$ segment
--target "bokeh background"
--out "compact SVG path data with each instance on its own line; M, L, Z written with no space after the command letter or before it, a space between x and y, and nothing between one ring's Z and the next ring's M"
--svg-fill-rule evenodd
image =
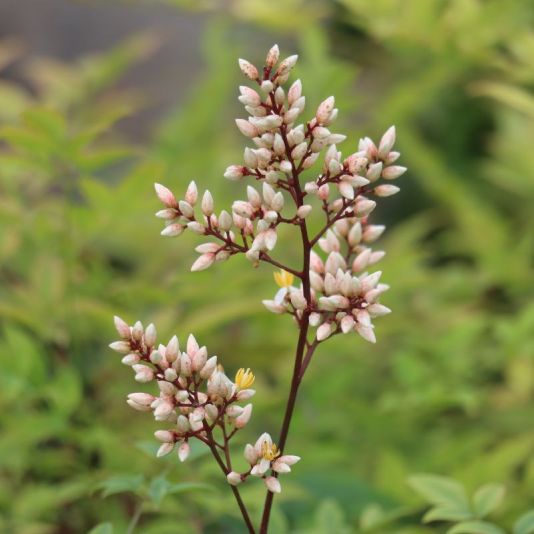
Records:
M154 421L126 407L124 395L140 388L106 345L115 337L111 316L156 323L162 336L194 334L232 370L252 366L258 378L255 412L243 440L266 430L277 435L290 375L295 334L290 321L267 313L260 303L275 291L270 268L253 269L240 257L199 274L190 274L195 238L186 234L177 241L160 238L152 183L158 180L181 192L191 179L214 193L219 210L242 195L242 187L221 177L226 166L240 161L244 140L232 123L241 112L236 97L241 78L236 57L262 62L266 50L277 41L284 53L301 55L295 74L303 80L309 114L324 97L335 94L340 113L337 130L350 135L342 150L352 152L360 135L377 139L389 125L396 124L403 164L408 166L400 194L383 202L373 219L386 222L384 278L393 287L383 300L395 312L377 324L378 344L372 347L356 336L337 337L319 350L303 386L288 447L304 459L284 481L284 493L276 502L272 532L445 533L445 523L419 524L427 505L405 482L412 473L433 472L458 479L470 491L487 482L504 483L508 496L496 517L507 532L517 515L534 506L534 92L534 10L530 0L323 0L135 1L3 0L0 4L0 533L62 534L123 532L142 503L138 533L243 533L231 496L215 467L200 448L184 466L174 458L155 460ZM256 514L264 491L260 483L244 485L244 496ZM276 251L297 260L289 233Z

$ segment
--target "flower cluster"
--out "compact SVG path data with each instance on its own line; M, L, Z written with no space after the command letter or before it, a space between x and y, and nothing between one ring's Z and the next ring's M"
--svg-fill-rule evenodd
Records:
M170 454L176 447L180 461L185 461L190 453L189 439L195 438L209 445L219 446L214 435L216 429L221 430L224 437L223 450L231 438L250 421L253 404L239 405L250 398L256 393L251 387L256 379L250 369L241 368L237 372L233 381L226 375L217 360L217 356L209 356L206 346L200 346L193 335L189 335L185 350L181 351L177 337L173 336L167 344L158 344L156 328L152 323L145 328L138 320L132 327L119 317L115 317L115 327L121 339L110 344L110 348L123 355L122 362L133 369L135 381L142 383L157 381L158 395L142 392L128 394L127 402L134 410L152 412L156 421L168 423L169 427L155 432L156 439L162 443L157 453L158 457ZM278 459L271 467L276 473L283 460ZM257 470L251 474L259 476L264 475L270 465L261 471ZM275 483L269 482L268 488L280 488ZM228 475L228 481L234 485L233 477ZM251 453L246 453L246 459L252 459ZM250 471L242 476L244 481ZM270 438L264 438L271 444Z
M178 455L183 462L190 452L188 441L194 437L205 441L217 425L225 423L235 430L243 428L249 421L252 410L252 403L243 407L238 404L251 398L255 392L251 387L254 382L254 375L249 371L239 370L233 383L217 364L217 356L208 357L207 347L200 347L193 335L189 336L185 350L181 352L177 336L173 336L167 344L156 345L156 328L151 324L145 330L139 321L131 328L121 319L115 316L115 326L122 340L111 343L112 350L125 354L121 362L131 367L135 374L135 380L142 383L157 381L159 392L157 396L147 393L130 393L126 402L133 408L140 411L151 411L156 421L166 422L172 425L172 429L158 430L154 435L162 443L157 456L168 454L178 445Z
M276 475L288 473L291 471L291 466L299 461L300 457L293 455L282 455L277 446L273 442L271 436L267 433L263 433L256 442L255 445L247 444L244 450L244 458L250 464L250 468L246 472L242 473L232 471L227 475L227 479L230 484L235 486L246 480L248 476L254 476L262 478L268 490L274 493L280 493L281 489L281 485ZM270 470L271 474L267 474Z
M162 442L158 455L168 454L177 447L182 462L189 454L189 440L197 438L208 446L230 485L249 531L255 531L237 486L250 477L262 478L268 490L260 530L266 533L274 493L280 492L279 475L289 472L300 457L284 453L284 448L299 386L317 346L334 334L356 332L368 342L376 342L373 319L391 311L378 300L389 287L380 281L381 272L372 270L386 253L372 248L386 227L370 223L370 216L380 198L396 194L400 189L391 183L405 172L406 168L396 164L400 154L393 150L397 133L392 125L376 144L366 136L345 158L337 148L347 137L333 129L338 113L333 95L322 101L311 118L301 119L306 103L300 79L284 88L297 61L296 54L280 61L277 45L269 50L262 70L245 60L239 60L241 71L256 87L241 86L239 99L248 117L236 119L237 128L249 141L241 163L228 166L223 176L236 182L246 178L259 184L246 186L246 198L235 200L229 209L216 212L212 195L207 189L201 196L194 181L190 183L181 199L164 185L156 184L155 190L164 207L155 214L166 222L161 235L172 237L189 230L208 239L195 248L199 255L191 267L192 272L203 270L236 254L243 254L255 266L263 261L277 267L274 277L279 289L273 299L262 302L273 313L292 315L299 331L291 388L279 440L280 450L266 432L255 443L246 445L244 455L249 468L241 472L233 469L229 441L250 420L252 405L239 405L253 395L254 376L249 369L240 369L232 382L213 357L190 335L185 350L181 351L176 336L166 345L156 345L156 330L152 324L145 329L137 322L132 328L117 317L115 324L122 339L110 346L124 355L123 363L132 367L138 382L158 381L159 394L135 393L128 396L128 404L139 411L151 411L157 421L166 421L171 428L156 431L156 438ZM290 267L274 256L281 225L288 225L298 232L302 253L302 267ZM307 221L312 214L323 221L314 236Z

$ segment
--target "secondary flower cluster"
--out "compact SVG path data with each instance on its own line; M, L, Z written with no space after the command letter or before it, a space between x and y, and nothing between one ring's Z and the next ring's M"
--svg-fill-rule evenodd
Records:
M155 438L162 443L157 452L158 457L167 455L177 448L179 458L183 463L191 452L189 441L194 437L211 446L225 449L230 439L249 422L252 411L252 403L241 407L239 403L249 399L256 393L251 387L256 379L250 369L239 369L233 381L226 375L214 356L209 357L205 346L200 346L193 335L189 336L185 350L180 350L178 338L174 335L167 344L158 344L156 328L151 324L145 328L139 321L131 327L119 317L115 317L115 327L121 339L110 344L110 348L123 355L122 362L133 369L135 381L142 383L157 381L158 395L142 392L128 394L127 402L134 410L152 412L156 421L166 422L170 427L155 431ZM269 468L278 473L282 463L291 463L293 456L287 461L273 457L272 465L261 464L261 468L248 470L240 481L245 480L249 474L263 477L270 491L280 491L280 486L264 475ZM217 429L223 432L224 446L218 443L214 434ZM261 439L276 449L265 433ZM228 475L228 482L235 484L235 475ZM259 456L254 456L253 464L259 463ZM248 451L245 456L250 461L253 456Z
M227 475L227 479L230 484L235 486L246 480L248 476L254 476L262 478L268 490L274 493L280 493L281 489L281 485L277 477L280 474L290 473L291 466L299 461L300 457L293 455L282 455L268 433L264 433L258 439L254 445L246 444L244 451L244 457L251 467L246 472L242 473L232 471Z

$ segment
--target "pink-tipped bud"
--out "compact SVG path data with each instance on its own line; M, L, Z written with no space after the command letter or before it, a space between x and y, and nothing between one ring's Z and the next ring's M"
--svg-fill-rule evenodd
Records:
M234 471L231 471L231 472L227 474L227 480L230 485L235 486L236 486L242 482L242 478L240 474Z
M335 102L335 98L332 96L330 96L321 103L318 108L316 114L317 124L324 124L328 119L334 108Z
M257 128L253 124L246 120L242 119L236 119L235 121L237 126L241 133L247 137L252 138L257 136L259 132Z
M212 253L206 253L198 257L191 267L191 272L195 272L204 270L208 268L214 263L215 259L215 255Z
M241 166L236 165L232 165L228 167L227 168L224 174L224 177L230 180L236 181L237 180L241 179L244 175L244 168Z
M265 484L268 490L273 493L280 493L281 491L281 485L278 479L272 476L269 476L264 479Z
M256 67L252 64L246 60L242 59L239 59L238 62L239 62L239 66L241 70L245 76L252 80L257 80L258 78L258 71Z
M174 195L168 188L158 183L154 183L155 190L158 197L163 204L169 208L177 208L178 204Z
M198 189L195 182L191 181L186 191L184 198L187 203L191 206L195 205L198 199ZM184 215L188 216L188 215L184 213Z
M385 179L392 180L397 178L404 174L406 172L407 168L402 166L397 166L393 165L385 168L382 172L382 177Z
M373 192L376 196L383 197L388 197L393 195L399 192L400 188L394 185L387 184L383 184L376 187Z
M114 321L115 327L117 331L121 338L126 339L130 339L131 333L131 331L129 325L123 320L119 317L118 316L114 316Z
M396 134L395 126L391 126L383 135L379 144L378 151L378 157L382 159L386 158L393 146L395 142Z
M279 48L277 44L274 44L268 52L267 56L266 57L265 65L270 68L274 67L274 65L278 62L280 51L279 53Z
M240 429L244 427L249 421L251 416L252 410L252 404L247 404L244 408L242 413L235 419L234 423L236 428Z
M191 451L191 449L188 443L184 442L179 446L178 451L178 456L180 461L183 462L187 459Z

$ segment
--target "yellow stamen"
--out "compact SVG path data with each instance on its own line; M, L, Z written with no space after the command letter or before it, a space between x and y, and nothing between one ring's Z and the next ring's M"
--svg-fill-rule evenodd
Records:
M236 386L240 389L246 389L250 387L254 383L255 379L254 375L249 368L245 369L241 367L237 372L235 378L235 382Z
M270 444L266 441L264 441L261 448L261 452L262 458L266 460L271 461L278 457L280 454L280 452L277 447L276 444Z
M277 285L282 288L286 288L291 286L293 282L294 278L293 274L282 269L278 272L274 272L274 278Z

